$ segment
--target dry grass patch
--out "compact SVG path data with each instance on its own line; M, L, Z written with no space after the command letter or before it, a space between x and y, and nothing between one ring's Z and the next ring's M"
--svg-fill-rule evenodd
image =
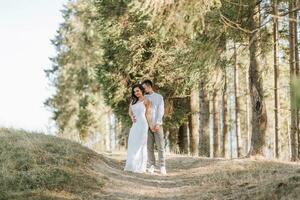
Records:
M90 166L90 160L98 154L74 142L51 136L47 136L42 134L30 133L20 130L0 129L0 199L92 199L96 190L98 192L103 186L104 182L101 178L97 177Z

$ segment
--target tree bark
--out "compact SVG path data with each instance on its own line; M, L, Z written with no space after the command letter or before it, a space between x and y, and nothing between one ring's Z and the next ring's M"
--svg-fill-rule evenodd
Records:
M192 88L190 98L190 109L191 113L190 118L190 145L191 147L190 152L192 156L198 155L198 151L199 133L199 124L200 126L199 117L199 86L198 84Z
M211 158L219 156L218 155L218 145L219 147L218 140L218 119L216 109L216 93L217 92L213 91L209 102L209 122L210 126L209 130L210 134L210 156Z
M250 28L252 31L249 35L249 49L250 55L249 78L249 86L251 98L251 106L252 124L251 143L250 150L248 155L259 155L257 154L263 155L263 148L265 144L265 135L267 123L267 116L263 93L263 89L262 78L260 77L261 73L261 66L260 59L261 47L259 35L260 35L259 26L260 28L259 20L260 16L259 15L259 10L260 4L255 0L251 0L249 7L250 15Z
M199 156L202 156L209 157L210 155L209 131L209 103L207 95L207 92L205 88L205 81L201 81L203 82L200 82L200 102L199 106L200 110L200 121L199 140Z
M299 77L299 53L298 36L298 22L296 22L294 23L295 29L294 27L295 33L295 62L296 60L295 67L295 73L298 79ZM297 145L297 155L299 160L300 158L300 137L299 120L299 109L296 105L296 114L297 128L296 133L297 141L296 139ZM296 0L294 3L294 8L295 8L300 5L300 1L298 0ZM294 14L295 19L298 19L298 11L295 11Z
M189 139L188 125L187 123L183 123L179 128L178 140L179 150L181 154L188 154L189 152L189 142L187 141L189 141L188 137Z
M238 156L238 127L237 116L236 87L236 62L235 62L237 55L236 57L235 45L233 41L231 40L227 40L227 45L226 45L228 60L230 61L226 67L226 82L227 80L226 86L227 86L226 90L227 94L227 120L228 126L227 133L225 139L225 144L226 142L225 149L225 157L228 158L237 158ZM234 58L234 60L231 59Z
M300 68L299 63L299 53L298 36L298 24L296 21L295 26L295 42L296 46L295 50L296 58L296 66L295 72L297 77L299 78L299 72ZM300 159L300 129L299 124L300 120L299 111L299 107L297 107L297 116L296 114L297 120L297 140L298 150L297 155L298 153L298 159ZM295 2L295 6L298 5L299 7L300 1L298 0L296 1L298 2ZM295 12L295 18L298 19L298 12Z
M275 123L274 142L274 152L275 158L278 158L279 156L278 143L278 134L279 130L278 115L279 107L278 103L279 99L278 92L278 68L279 70L278 61L278 43L279 39L278 26L278 18L276 17L274 18L273 19L273 31L274 59L274 117ZM278 0L273 0L273 14L274 16L278 16Z
M237 152L237 157L240 157L241 153L242 144L242 140L240 128L239 108L238 90L239 79L238 74L238 56L237 51L236 44L234 44L234 58L235 62L234 67L234 88L235 106L235 126L236 134Z
M297 155L298 151L297 148L297 144L296 140L297 136L297 109L295 105L295 97L294 92L292 86L296 73L296 36L295 36L297 24L294 20L296 19L295 16L296 16L294 12L290 12L289 15L290 20L289 21L289 37L290 57L290 96L291 116L290 137L290 142L291 154L290 156L292 161L295 161L298 156ZM294 2L295 1L291 0L289 2L289 11L292 11L294 8Z
M169 131L168 140L169 138L169 148L170 152L174 153L178 153L180 152L179 147L179 134L180 134L178 129L173 127L174 128L168 128L170 129L166 131Z
M227 118L227 85L226 80L227 82L226 73L225 71L224 76L224 85L222 93L221 106L221 115L220 113L221 126L219 129L219 133L222 135L219 135L220 140L219 145L220 150L222 158L223 157L225 157L225 141L226 135L228 131Z

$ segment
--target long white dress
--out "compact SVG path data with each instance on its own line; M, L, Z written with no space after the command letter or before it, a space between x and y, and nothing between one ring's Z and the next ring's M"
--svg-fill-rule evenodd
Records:
M132 107L132 111L136 119L136 121L132 126L130 130L128 141L128 145L127 156L126 164L124 170L127 171L131 171L137 173L142 173L146 172L147 158L147 149L148 125L146 117L146 108L143 101L142 102L138 102L135 104L130 107Z

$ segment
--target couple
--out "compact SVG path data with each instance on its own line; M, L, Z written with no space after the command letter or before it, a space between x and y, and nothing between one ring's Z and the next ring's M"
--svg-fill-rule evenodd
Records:
M150 80L146 80L141 84L137 84L132 87L132 100L129 107L129 114L132 120L133 124L130 130L128 141L128 145L127 156L126 164L124 170L127 171L131 171L137 173L145 173L147 167L150 174L154 174L155 166L154 143L157 145L158 151L160 172L162 175L166 175L165 160L165 153L164 149L165 145L163 130L162 125L162 120L164 113L164 103L163 98L160 94L153 92L153 85Z

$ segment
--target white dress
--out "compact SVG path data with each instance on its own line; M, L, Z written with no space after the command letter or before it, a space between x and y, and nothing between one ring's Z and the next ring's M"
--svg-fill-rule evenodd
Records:
M127 156L126 164L124 170L126 171L130 171L138 173L142 173L146 172L147 158L147 150L148 124L146 118L146 108L143 101L142 102L138 102L135 104L130 107L132 107L132 111L136 119L136 121L132 126L130 130L128 141L128 145Z

